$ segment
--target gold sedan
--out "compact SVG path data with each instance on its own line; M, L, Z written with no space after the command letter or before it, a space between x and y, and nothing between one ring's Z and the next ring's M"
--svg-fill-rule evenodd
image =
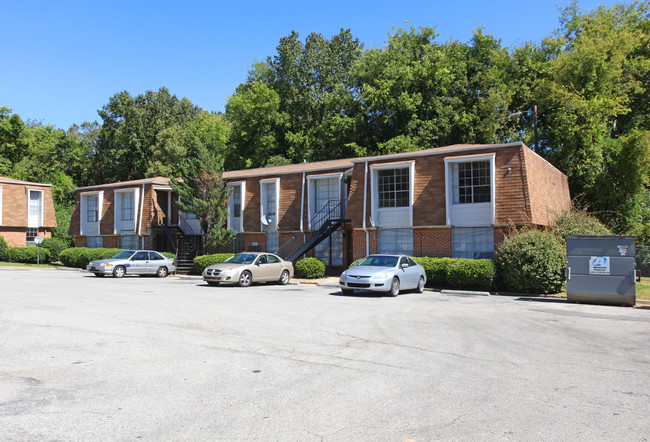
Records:
M249 286L254 282L276 282L283 285L287 284L294 273L294 271L292 263L284 260L275 254L267 253L240 253L230 257L221 263L216 264L206 267L202 274L204 280L210 285L217 285L221 283L236 283L243 288Z

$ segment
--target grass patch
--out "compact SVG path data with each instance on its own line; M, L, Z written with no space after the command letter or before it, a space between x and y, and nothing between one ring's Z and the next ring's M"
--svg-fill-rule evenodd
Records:
M53 269L63 265L59 262L45 264L36 264L24 263L4 262L0 261L0 267L16 267L39 268L48 268Z

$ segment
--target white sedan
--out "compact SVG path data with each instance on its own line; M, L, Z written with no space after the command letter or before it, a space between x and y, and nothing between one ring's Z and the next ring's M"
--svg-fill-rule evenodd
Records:
M356 290L364 290L385 292L391 296L397 296L401 290L414 290L422 294L426 281L426 274L424 268L415 262L412 258L405 255L395 255L382 254L367 256L342 273L339 282L343 294L351 294Z

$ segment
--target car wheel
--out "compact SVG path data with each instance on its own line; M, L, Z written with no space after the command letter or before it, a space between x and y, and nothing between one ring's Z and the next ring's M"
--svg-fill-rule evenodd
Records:
M161 266L157 271L156 275L159 277L163 278L168 276L169 273L167 267Z
M251 285L252 283L252 276L250 272L246 270L241 273L239 278L238 285L241 287L247 287Z
M354 290L348 289L341 289L342 293L345 295L352 295L354 292Z
M395 297L399 294L400 288L400 283L398 278L394 277L391 283L391 285L390 289L388 293L390 296Z
M218 286L219 284L219 282L211 281L206 281L208 285L213 286Z
M288 270L283 270L280 277L279 282L279 284L284 285L285 285L289 282L290 276Z
M103 277L106 275L102 273L94 273L94 276L97 277Z
M421 276L420 278L416 289L417 293L423 293L424 289L424 285L425 285L424 281L424 277Z
M113 276L116 278L120 278L124 276L126 272L125 267L121 266L117 266L113 271Z

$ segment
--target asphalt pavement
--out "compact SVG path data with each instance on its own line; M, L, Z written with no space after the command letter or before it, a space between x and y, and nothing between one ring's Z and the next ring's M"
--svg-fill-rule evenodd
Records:
M0 269L0 440L398 440L647 440L650 430L647 413L650 408L650 310L566 303L558 299L433 292L403 294L395 298L366 294L344 296L335 287L319 285L259 285L248 288L208 286L198 279L137 277L98 278L76 271Z

